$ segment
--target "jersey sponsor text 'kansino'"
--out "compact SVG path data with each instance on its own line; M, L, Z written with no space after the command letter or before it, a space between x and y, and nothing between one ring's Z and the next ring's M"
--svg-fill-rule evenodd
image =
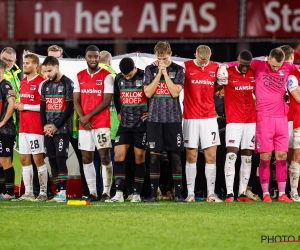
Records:
M145 96L144 91L140 89L121 89L120 94L121 92L122 105L127 106L146 106L147 104L147 100Z
M92 88L94 89L81 89L81 93L83 94L87 93L85 94L97 94L97 96L102 96L102 90L96 89Z

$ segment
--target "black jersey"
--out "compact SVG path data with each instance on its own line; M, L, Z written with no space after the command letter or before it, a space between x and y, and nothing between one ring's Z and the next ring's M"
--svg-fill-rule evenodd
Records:
M132 79L127 80L120 72L116 77L114 84L114 95L120 96L121 100L121 120L120 125L123 127L131 128L135 127L139 127L143 122L141 119L142 114L148 111L147 104L147 99L144 93L142 81L143 81L144 71L138 68L136 73Z
M0 99L1 97L0 104L0 122L3 120L7 112L8 104L8 100L6 100L12 96L8 94L9 89L10 90L13 90L13 88L10 82L5 80L2 80L0 83ZM13 121L13 117L11 116L9 120L7 121L5 125L0 128L0 134L11 137L15 137L16 133L16 131L15 126Z
M46 110L45 108L47 124L53 124L59 120L62 115L65 111L66 107L66 102L73 102L73 87L74 85L72 80L67 77L63 75L59 81L55 82L50 80L46 80L43 84L41 90L41 102L46 102ZM72 130L72 115L62 127L58 128L57 134L62 133L70 133Z
M163 75L162 74L160 81L156 90L149 102L149 113L147 118L149 122L156 122L165 123L182 122L182 114L180 105L179 101L179 97L173 98L170 93ZM174 84L184 85L185 75L183 67L173 62L166 68L166 69L170 78ZM143 85L149 85L155 78L158 73L158 67L153 65L148 65L145 70L143 82Z

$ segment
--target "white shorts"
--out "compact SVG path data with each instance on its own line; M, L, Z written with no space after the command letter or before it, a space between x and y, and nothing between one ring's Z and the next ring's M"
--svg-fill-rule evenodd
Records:
M19 133L19 153L22 154L39 154L44 153L44 135L35 134L23 133Z
M293 121L288 121L288 128L289 140L289 144L288 148L293 148L294 146L294 142L293 138L294 138Z
M226 147L234 147L239 148L241 145L241 149L247 149L254 150L255 148L255 139L256 127L256 123L230 123L226 125Z
M293 130L293 149L300 149L300 128L297 128Z
M219 136L217 118L209 118L207 119L184 119L183 122L183 129L184 147L191 148L198 148L200 145L202 149L220 145L220 140Z
M109 128L101 128L97 129L93 129L89 131L85 130L79 130L78 145L80 150L89 151L95 152L95 146L98 150L104 148L110 148L112 147L111 142L111 129Z

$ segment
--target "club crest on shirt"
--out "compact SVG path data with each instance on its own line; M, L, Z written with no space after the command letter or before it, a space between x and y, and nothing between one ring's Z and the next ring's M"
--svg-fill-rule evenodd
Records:
M35 85L31 85L30 90L36 90L36 86Z
M284 70L280 70L279 72L280 76L283 76L284 74Z
M58 86L58 92L63 92L63 86Z
M9 85L5 85L6 88L10 88L10 86Z
M215 77L215 72L210 72L210 76L213 77Z
M101 80L96 80L96 85L102 85L103 83L103 81Z
M48 88L47 86L46 91L49 91L49 87Z
M135 83L136 86L138 87L142 86L142 81L140 80L136 80Z
M170 78L175 78L175 72L169 72L168 74Z

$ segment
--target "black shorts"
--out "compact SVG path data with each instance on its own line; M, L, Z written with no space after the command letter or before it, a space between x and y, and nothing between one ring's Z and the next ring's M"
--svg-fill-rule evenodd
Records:
M182 122L170 123L147 122L147 135L148 147L150 152L175 151L178 151L183 150L183 143L182 126Z
M12 157L13 155L13 150L15 141L15 137L6 136L4 135L0 135L0 157Z
M146 129L146 123L143 123L143 125L133 128L127 128L120 125L117 132L115 140L115 146L127 144L132 145L137 148L141 149L146 150L147 146Z
M68 157L69 144L70 136L69 134L64 133L62 134L54 134L54 136L52 137L46 136L44 137L44 141L46 156L50 157L54 157L59 156Z

